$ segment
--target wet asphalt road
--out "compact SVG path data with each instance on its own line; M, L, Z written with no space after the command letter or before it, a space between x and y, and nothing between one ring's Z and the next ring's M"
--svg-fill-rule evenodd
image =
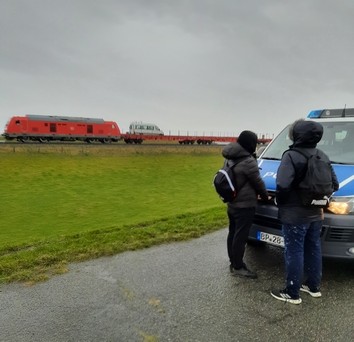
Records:
M229 274L226 252L226 229L186 242L174 243L72 265L69 272L45 282L29 287L19 284L0 286L0 341L46 341L204 341L352 341L354 336L354 263L325 262L322 288L323 298L316 299L302 293L303 303L297 306L274 300L269 293L270 289L283 287L283 267L282 250L272 247L248 248L246 260L250 268L257 271L259 278L255 280L236 278Z

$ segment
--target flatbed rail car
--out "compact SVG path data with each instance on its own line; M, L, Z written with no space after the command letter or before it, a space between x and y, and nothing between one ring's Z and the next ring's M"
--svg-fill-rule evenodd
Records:
M55 141L83 141L89 143L96 141L104 143L115 142L119 141L121 137L120 130L117 123L97 118L88 118L78 117L39 115L28 114L24 116L15 116L10 119L6 125L5 130L3 135L6 140L17 140L21 142L34 141L44 142Z
M227 143L234 142L238 137L223 136L225 137L217 136L206 136L172 135L157 135L137 134L133 134L127 133L125 134L121 134L121 138L125 143L130 144L140 144L144 141L176 142L180 144L187 145L191 145L196 143L199 145L209 145L213 143ZM263 137L258 139L260 144L264 144L269 143L272 139Z

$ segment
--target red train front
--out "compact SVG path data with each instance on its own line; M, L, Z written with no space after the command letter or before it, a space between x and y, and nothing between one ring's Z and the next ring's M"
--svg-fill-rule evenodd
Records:
M76 140L90 142L98 141L103 143L110 142L117 142L121 137L121 132L116 122L95 118L72 117L62 116L31 115L22 116L15 116L10 119L6 125L4 133L5 139L10 140L17 140L22 142L29 141L37 141L44 142L57 140L64 141L72 141Z

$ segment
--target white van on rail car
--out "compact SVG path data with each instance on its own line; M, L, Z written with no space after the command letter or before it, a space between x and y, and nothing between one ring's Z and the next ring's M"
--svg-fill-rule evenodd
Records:
M136 134L155 135L164 135L164 132L156 125L151 123L137 122L132 122L129 127L129 133L132 134Z
M339 190L332 195L330 204L324 213L324 222L321 236L323 256L332 258L354 260L354 108L346 109L324 109L311 111L305 120L311 120L321 123L324 129L323 136L317 147L326 153L329 157L339 182ZM250 243L266 243L280 246L284 246L280 222L277 216L278 210L273 201L267 202L258 201L254 221L250 231L249 238ZM261 175L268 191L274 198L276 187L276 176L282 154L292 143L288 135L289 125L278 135L272 141L260 155L258 159Z

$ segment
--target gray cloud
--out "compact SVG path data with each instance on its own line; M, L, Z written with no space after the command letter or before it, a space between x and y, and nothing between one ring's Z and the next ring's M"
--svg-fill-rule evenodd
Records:
M0 124L2 128L12 115L28 113L101 117L115 120L125 131L132 120L153 121L166 131L237 134L244 129L252 129L258 133L276 133L287 123L307 114L308 110L326 107L354 106L349 101L353 92L353 70L350 63L352 54L354 4L351 0L329 1L318 0L290 2L269 1L264 2L221 0L144 1L140 0L101 1L85 0L68 1L38 0L2 0L0 7L0 75Z

